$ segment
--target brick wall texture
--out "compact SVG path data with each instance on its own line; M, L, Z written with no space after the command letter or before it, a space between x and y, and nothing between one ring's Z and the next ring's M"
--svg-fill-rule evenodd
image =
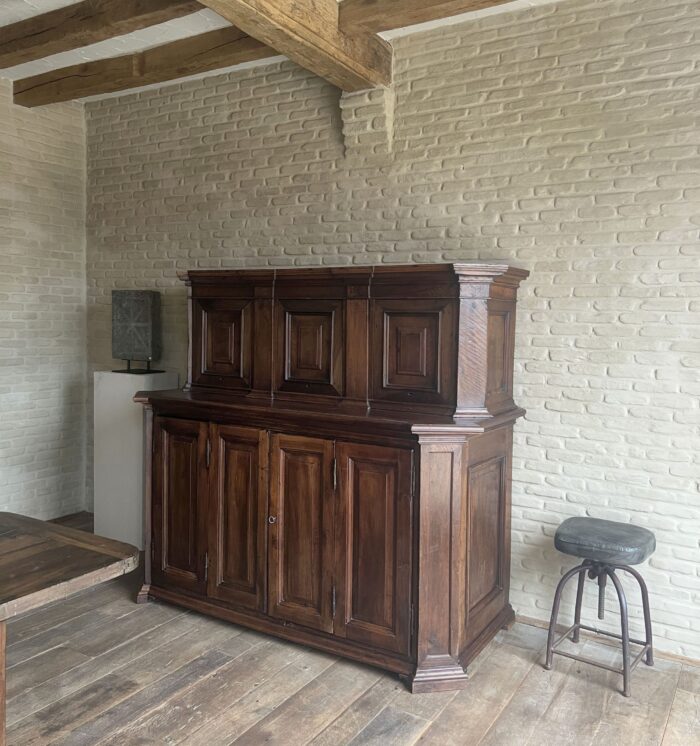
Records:
M396 39L395 90L345 95L288 61L88 104L87 277L90 366L110 366L110 291L114 288L158 288L164 293L165 366L184 371L186 352L186 304L178 269L505 259L532 272L521 293L517 329L516 401L529 411L516 427L513 515L512 601L520 616L547 619L556 581L573 562L552 549L555 527L567 516L587 515L637 523L655 531L659 549L643 570L651 589L658 648L700 660L700 376L700 5L694 0L573 0L494 16ZM635 630L639 632L640 605L631 594ZM585 599L589 615L594 611L593 589Z
M85 392L85 132L83 107L72 103L33 111L12 105L11 83L0 79L0 508L47 519L82 509L84 504Z

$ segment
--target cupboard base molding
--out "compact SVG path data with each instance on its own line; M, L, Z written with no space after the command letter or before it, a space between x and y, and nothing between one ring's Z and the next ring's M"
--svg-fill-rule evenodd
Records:
M464 689L471 677L468 672L468 666L491 640L499 630L510 627L515 622L515 614L509 603L481 632L461 653L458 661L445 656L436 657L433 661L428 660L418 665L413 676L407 678L406 684L412 693L428 693Z
M459 663L455 662L450 666L441 666L434 668L426 668L418 670L409 680L408 685L411 692L417 694L459 690L465 688L470 678L466 671Z
M383 669L400 675L407 676L413 673L414 665L411 661L394 658L379 651L374 651L364 645L358 646L335 637L324 637L320 633L301 628L293 624L276 622L268 617L258 616L215 604L205 600L167 589L152 586L149 590L149 598L164 601L226 621L245 627L254 631L273 635L280 638Z

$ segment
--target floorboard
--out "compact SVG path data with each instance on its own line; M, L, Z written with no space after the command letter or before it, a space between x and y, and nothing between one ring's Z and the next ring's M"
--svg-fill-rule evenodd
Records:
M653 669L640 664L632 679L632 698L620 695L621 677L557 656L552 672L541 666L546 635L543 630L519 624L499 634L470 667L470 681L463 691L411 696L395 676L161 603L136 606L133 601L138 579L126 577L13 620L8 624L8 745L91 746L213 746L273 744L284 746L396 745L475 746L559 746L686 746L700 742L700 668L658 658ZM616 649L584 641L585 653L615 662ZM82 530L92 530L90 513L60 519L60 523Z

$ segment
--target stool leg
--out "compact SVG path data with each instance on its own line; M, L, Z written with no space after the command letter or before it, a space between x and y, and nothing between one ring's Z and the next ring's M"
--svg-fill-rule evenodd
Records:
M576 574L584 574L588 567L584 564L571 569L562 577L557 586L554 599L550 621L547 644L545 668L548 670L552 668L553 650L557 618L559 610L562 592L567 582Z
M621 621L622 655L623 653L623 693L625 697L630 697L630 661L629 638L628 609L625 594L622 585L613 568L607 567L605 571L612 581L617 592L620 607Z
M606 572L600 572L598 576L599 595L598 596L598 619L602 620L604 619L605 603L605 594L607 574Z
M654 666L653 650L652 628L648 592L646 584L641 574L630 566L622 566L622 569L631 574L637 581L640 587L642 599L645 627L645 641L648 646L648 650L645 656L645 664L649 666Z
M575 625L580 625L581 615L581 610L586 573L581 572L578 577L578 581L574 623L575 621ZM580 629L576 626L572 635L571 639L573 643L578 643L580 639ZM582 563L581 567L588 567L590 563L587 560Z

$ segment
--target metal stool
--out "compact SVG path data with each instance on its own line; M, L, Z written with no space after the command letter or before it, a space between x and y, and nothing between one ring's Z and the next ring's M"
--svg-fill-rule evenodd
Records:
M563 656L621 674L624 682L623 691L624 696L630 696L630 675L644 655L646 665L653 666L652 631L647 587L641 575L630 566L643 562L654 552L656 545L654 534L649 530L628 524L586 517L575 517L564 520L555 533L555 545L558 551L584 559L582 564L568 571L559 582L555 593L547 643L545 669L551 669L554 654ZM590 579L597 579L599 588L598 619L604 619L604 597L607 578L611 579L618 596L621 618L621 631L620 635L580 623L584 583L586 573ZM580 629L619 639L622 643L623 665L621 669L581 656L556 649L570 634L572 642L578 643ZM624 570L636 578L641 590L645 627L645 641L630 639L629 634L627 602L621 582L615 573L617 569ZM578 583L574 624L555 640L555 632L562 592L568 581L578 574ZM630 663L630 643L641 645L642 649Z

